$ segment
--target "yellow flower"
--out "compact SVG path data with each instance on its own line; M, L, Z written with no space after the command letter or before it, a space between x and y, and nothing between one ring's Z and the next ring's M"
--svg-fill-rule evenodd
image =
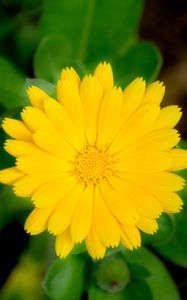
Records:
M73 68L67 68L63 70L57 85L57 101L48 96L44 91L34 86L30 87L27 92L32 105L25 108L21 114L22 121L6 118L3 123L3 128L12 139L8 139L5 144L6 151L16 157L16 166L0 171L0 179L2 183L13 185L14 192L21 197L30 197L35 207L25 223L26 231L32 234L38 234L46 229L56 237L56 252L58 256L65 257L71 251L75 244L85 241L88 252L94 258L103 258L107 247L116 247L121 243L129 249L138 248L141 243L140 230L150 234L156 232L158 227L156 219L163 213L176 213L181 209L182 201L175 192L181 190L184 185L184 180L173 172L187 167L187 151L174 148L180 140L177 130L173 129L181 117L180 109L174 105L161 108L160 104L164 95L165 88L159 81L147 86L142 78L137 78L123 90L114 86L112 70L110 64L104 63L98 65L93 75L86 76L81 80Z

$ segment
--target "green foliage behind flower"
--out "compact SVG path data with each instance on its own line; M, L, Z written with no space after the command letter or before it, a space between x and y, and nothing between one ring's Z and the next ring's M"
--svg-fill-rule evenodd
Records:
M75 67L82 75L92 70L97 63L103 60L110 61L117 75L116 82L124 87L133 79L138 76L144 77L147 82L151 82L158 76L162 63L162 59L157 47L148 41L140 41L138 37L138 27L144 4L142 0L71 0L67 1L59 0L25 0L2 0L0 6L0 94L0 107L1 119L5 116L14 116L27 102L25 90L28 85L33 84L42 88L52 96L55 92L54 85L62 68L70 65ZM40 280L50 264L51 265L43 283L44 290L50 299L66 300L80 300L86 294L89 300L134 300L138 299L145 300L179 300L180 296L172 279L162 261L144 247L134 253L121 250L108 252L108 257L123 261L128 271L128 282L114 291L104 289L100 281L106 274L101 267L102 262L92 262L84 253L77 255L73 254L63 261L54 261L54 253L45 250L53 241L43 238L45 246L37 239L36 241L30 240L30 244L5 285L0 298L8 300L15 299L29 299L31 291L34 291L34 300L40 300L46 298L39 290L38 282L34 279ZM187 219L187 209L185 204L184 209L179 215L173 217L167 216L160 220L160 229L154 237L144 238L144 244L152 248L164 257L181 266L187 266L187 239L185 230ZM25 217L25 211L30 211L30 205L22 199L17 199L8 188L1 187L0 192L0 230L17 218L22 224ZM113 281L117 286L120 276L120 267L116 277L109 263L108 272L113 277ZM9 159L2 151L1 160L1 167L8 167L10 163ZM185 202L186 194L186 188L180 193ZM42 257L38 268L36 256ZM1 131L1 145L5 138ZM21 284L25 281L26 289L22 289ZM180 174L187 178L186 170ZM80 248L80 252L84 251L84 245ZM18 286L21 294L16 294ZM31 274L36 274L35 279ZM106 268L108 262L106 257ZM182 146L186 149L186 144Z

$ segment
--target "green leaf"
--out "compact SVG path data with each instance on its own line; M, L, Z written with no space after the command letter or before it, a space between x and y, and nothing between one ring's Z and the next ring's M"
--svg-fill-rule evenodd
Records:
M4 106L5 108L10 109L21 106L23 106L23 100L21 95L22 87L24 83L24 79L23 75L19 72L13 64L5 58L4 57L0 57L0 79L1 77L0 84L0 104Z
M144 300L153 300L153 296L151 290L149 286L146 282L147 281L141 280L136 280L138 279L131 281L127 287L125 288L124 293L124 299L129 300L139 299Z
M125 253L125 257L128 263L136 264L145 267L150 272L150 276L147 278L145 278L145 281L151 290L152 295L154 300L180 300L180 297L177 289L174 282L171 277L163 263L150 251L143 247L139 249L134 251L126 251ZM135 299L137 298L132 298Z
M74 60L80 62L84 61L88 62L94 59L107 59L117 55L119 53L126 47L131 39L135 34L137 30L137 26L140 18L143 6L143 0L127 0L123 1L119 0L110 0L106 1L94 0L72 0L66 1L52 0L45 0L44 5L43 14L41 22L41 32L44 37L50 34L62 34L69 42L73 49L73 54Z
M82 253L86 251L86 246L84 241L81 243L79 243L74 246L71 252L71 254L77 254Z
M149 83L153 81L157 76L161 68L162 62L161 56L158 50L153 44L146 42L140 42L133 45L115 62L114 66L114 70L116 70L117 77L116 78L118 84L124 87L130 82L137 77L142 77Z
M144 279L150 276L150 272L146 269L146 267L138 265L138 264L131 263L128 265L129 269L131 278L136 279Z
M89 288L88 293L88 300L124 300L124 298L123 291L114 293L110 293L102 290L97 287L94 285L93 285ZM128 300L127 298L126 300Z
M50 96L52 97L56 97L56 86L51 83L42 79L35 79L27 78L25 81L25 83L22 90L22 94L25 101L25 104L30 104L28 99L26 91L29 86L35 86L40 88L44 91Z
M39 45L39 46L34 57L34 70L36 77L44 79L52 82L56 82L59 76L61 69L67 66L73 65L72 52L72 48L68 42L68 40L61 35L52 35L44 38Z
M183 190L179 192L179 194L183 200L184 203L183 210L177 214L173 216L176 226L175 234L172 239L166 244L156 247L156 250L162 255L173 262L181 266L186 267L187 267L187 236L186 232L187 216L187 204L186 200L187 190L187 184ZM182 170L184 171L176 172L187 180L187 170Z
M52 264L45 278L43 283L43 287L47 295L51 298L55 300L68 300L72 299L75 300L79 300L83 291L85 279L85 265L86 261L81 256L70 255L65 259L61 259L63 260L58 259Z

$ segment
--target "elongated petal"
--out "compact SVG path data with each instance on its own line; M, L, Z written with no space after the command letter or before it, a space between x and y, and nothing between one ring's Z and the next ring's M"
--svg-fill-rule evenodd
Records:
M110 247L115 247L119 244L120 240L120 233L119 226L116 220L112 214L108 209L98 189L97 188L95 192L94 207L94 222L96 233L99 239L103 245L107 247L112 246Z
M171 192L167 192L155 191L156 190L150 192L158 199L158 200L161 204L165 213L176 213L180 211L182 209L183 203L181 199L178 194Z
M136 156L133 156L129 158L125 158L117 163L115 165L116 170L125 172L146 173L152 173L164 171L170 169L172 165L172 159L169 153L161 152L152 152L154 153L140 154L136 154Z
M118 152L123 149L128 145L135 141L139 138L149 133L150 128L158 117L160 110L158 106L150 105L144 105L144 106L137 110L132 116L129 120L120 131L116 138L114 140L110 147L110 151L114 152ZM137 126L134 125L137 124Z
M102 101L99 113L98 122L98 143L101 145L105 145L109 144L114 137L114 135L116 132L116 125L120 116L123 102L123 94L121 89L113 88L112 87L105 95Z
M69 229L67 229L61 234L56 237L55 248L57 256L61 257L59 258L63 258L65 257L69 254L73 247L75 243L72 240L70 234Z
M18 157L22 155L31 154L35 152L37 154L41 153L40 149L32 142L30 141L25 141L9 139L7 140L6 141L4 147L7 152L13 156Z
M61 159L46 153L45 153L41 155L27 155L18 157L17 159L16 166L17 164L17 169L26 174L44 174L48 173L61 174L61 175L66 174L71 171L71 165L67 160Z
M141 237L139 231L136 227L132 226L131 228L129 225L129 227L122 225L121 226L121 240L125 247L126 247L131 250L133 250L133 248L137 249L141 244Z
M30 86L27 90L27 94L30 101L33 106L38 108L42 110L43 110L43 101L51 98L44 92L44 91L39 88L35 86Z
M75 150L59 135L57 133L53 134L51 132L43 131L38 131L34 134L33 135L33 139L37 146L44 151L45 151L53 155L60 157L64 159L70 160L75 154Z
M123 173L122 176L125 180L136 184L142 187L159 191L168 192L178 191L182 189L183 189L185 183L184 179L179 176L178 175L167 172L159 172L161 173L143 174L127 173Z
M5 118L3 121L3 122L2 126L6 133L13 138L21 140L28 140L28 141L32 140L32 135L30 131L25 125L22 121L16 120L9 118Z
M91 144L95 143L97 134L97 130L98 116L100 106L102 95L102 88L99 82L96 77L92 77L90 74L90 76L86 76L84 77L80 86L80 94L82 102L84 115L86 132L86 135L89 142Z
M0 182L8 185L12 185L14 182L22 177L23 177L24 174L21 172L15 167L11 167L0 171Z
M85 140L85 131L84 122L83 109L79 93L79 90L74 86L73 82L67 79L63 79L58 82L57 88L59 101L62 105L62 106L66 111L71 119L81 140ZM56 125L58 120L58 125L62 123L62 118L58 118L56 122Z
M36 208L33 210L27 219L25 225L25 230L29 233L33 235L38 234L44 231L47 227L47 221L50 215L53 208L54 207L48 207L44 209Z
M174 105L170 105L172 106L168 106L161 109L160 114L158 118L151 129L153 130L163 128L173 128L179 121L182 115L181 109L178 106Z
M112 88L113 86L113 74L111 66L109 63L103 62L105 63L100 63L95 70L94 74L100 83L102 87L104 92L105 92Z
M73 144L74 147L78 149L78 150L82 148L83 139L81 142L81 139L70 117L63 107L58 102L54 101L50 100L52 101L45 101L44 104L44 109L47 117L52 123L56 129L57 132L62 135L65 140L69 142L67 143Z
M79 77L77 73L74 69L75 68L69 67L71 68L66 67L68 68L62 70L61 75L61 79L66 79L72 82L72 83L77 90L79 90L80 82L81 82Z
M171 156L173 161L172 165L173 166L169 169L174 172L179 170L186 169L187 167L187 150L179 149L173 149L169 151L169 153Z
M73 189L76 184L76 183L72 177L66 177L62 178L56 179L45 184L40 187L34 192L32 196L32 200L34 203L36 207L45 207L50 205L54 205L60 200L64 197ZM61 219L60 216L59 219Z
M154 219L148 218L141 216L140 220L137 222L136 226L141 230L146 233L150 234L154 234L158 229L158 224L156 220Z
M22 119L27 126L32 132L36 132L37 130L41 130L54 131L54 129L45 115L44 112L39 109L35 107L27 107L22 111L21 115Z
M117 220L123 224L129 225L133 225L137 222L138 216L132 204L129 200L129 198L125 197L121 189L121 185L119 185L118 181L112 180L112 185L113 183L114 187L112 187L107 183L101 183L101 190L103 198L112 215L114 215Z
M74 242L79 243L77 242L82 242L86 237L89 231L92 222L93 216L93 187L88 186L90 187L86 187L80 199L77 204L75 211L72 218L70 227L71 237Z
M97 259L102 259L104 256L106 251L106 247L103 246L103 245L98 238L98 237L95 230L93 223L88 234L85 241L86 242L86 246L89 253L92 258Z
M165 91L165 87L164 87L162 82L156 81L148 86L145 93L144 97L142 101L142 104L153 104L160 105L164 96Z
M49 220L48 225L48 230L52 233L56 235L61 234L70 224L77 205L84 190L84 186L77 183L74 187L72 184L72 188L70 192L63 197L63 193L62 193L60 202L59 203L54 210L52 215ZM63 188L67 189L66 187Z

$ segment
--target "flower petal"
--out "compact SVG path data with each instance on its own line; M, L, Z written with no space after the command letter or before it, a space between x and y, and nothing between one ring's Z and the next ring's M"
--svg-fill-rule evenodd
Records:
M79 77L77 73L74 69L75 68L69 67L71 68L66 67L68 68L63 69L61 73L61 79L66 79L72 82L72 83L77 90L79 90L80 82L81 82Z
M95 230L98 238L104 246L109 247L117 247L120 241L120 233L119 226L115 218L112 214L108 209L98 189L95 190L94 209L94 220Z
M46 93L42 90L36 86L30 86L29 88L28 86L27 93L28 97L32 105L33 106L38 108L42 110L43 110L43 101L47 99L51 99L50 98L47 93Z
M79 243L83 241L87 235L89 231L92 222L93 214L93 187L87 186L89 187L86 187L78 202L74 213L71 221L70 228L71 237L74 242Z
M172 172L178 171L184 169L186 169L187 167L187 150L181 149L173 149L169 151L170 156L171 155L173 161L172 168L171 166L170 171L174 171Z
M86 246L89 253L92 258L97 259L102 259L104 256L106 251L106 247L103 246L103 245L98 238L98 237L93 224L92 225L88 234L85 241L86 242Z
M165 87L162 82L156 81L148 86L145 93L144 97L142 101L142 105L145 104L151 104L160 105L160 103L161 103L165 93Z
M22 121L16 120L9 118L5 118L3 121L2 126L6 133L13 138L21 140L25 140L28 141L32 140L32 135L30 131L25 125Z
M30 154L34 153L38 154L42 151L32 142L28 141L24 141L18 140L9 139L7 140L6 141L4 147L7 152L13 156L18 157L22 155Z
M141 216L140 220L137 222L136 226L141 230L146 233L150 234L154 234L158 229L158 224L156 220L155 219L147 218L148 217Z
M0 182L4 184L11 185L17 180L21 178L24 174L19 171L16 167L11 167L0 171Z
M88 141L91 144L95 143L97 134L97 130L98 116L100 105L102 97L102 88L96 77L89 75L91 76L86 76L84 77L80 86L80 94L82 102L84 115L85 122L86 134Z
M141 238L139 230L135 227L133 226L127 226L121 225L121 241L124 245L126 247L131 250L133 250L133 248L137 249L141 244Z
M105 145L109 144L114 137L114 134L116 134L116 125L120 116L123 102L123 94L121 89L117 89L115 87L111 89L105 94L101 103L98 120L98 144L101 145Z
M95 70L94 74L100 83L103 89L104 93L108 91L109 89L113 87L113 74L111 66L109 63L103 62L105 63L100 63Z
M152 130L154 130L162 128L173 128L179 121L182 115L181 109L178 106L174 105L170 105L172 106L168 106L161 109L160 114L158 118L154 124L153 125Z
M44 184L35 191L32 196L32 200L34 203L36 207L44 207L55 204L59 201L64 197L68 197L67 195L74 187L76 183L72 177L66 177L62 178L58 178L45 184Z
M74 246L75 243L72 240L70 234L69 229L66 229L64 232L56 237L55 248L57 256L59 256L61 258L65 258L71 251Z
M181 199L178 194L171 192L154 191L156 190L150 192L158 199L158 200L161 204L165 213L176 213L180 211L182 209L183 203Z
M66 190L66 194L63 192L62 187L61 200L60 201L53 212L53 213L49 220L48 225L48 230L52 233L56 235L61 234L70 224L74 213L78 202L84 190L84 186L82 184L78 184L74 185L72 183L71 189L68 194L67 191L67 187L63 185L64 189ZM79 224L76 225L79 226Z
M44 231L47 227L47 221L50 215L53 208L54 207L48 207L46 208L41 208L43 209L37 208L35 208L31 213L27 219L24 227L27 232L33 235L38 234Z

